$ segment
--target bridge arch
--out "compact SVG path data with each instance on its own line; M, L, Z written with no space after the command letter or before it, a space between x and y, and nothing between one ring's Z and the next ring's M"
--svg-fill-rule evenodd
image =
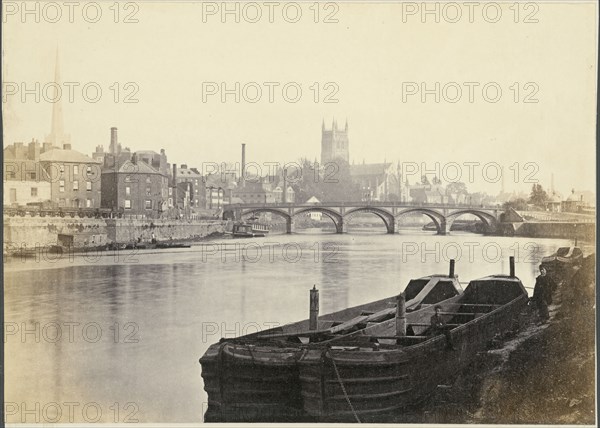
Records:
M253 208L242 211L241 216L242 218L248 216L252 214L263 213L270 213L275 214L284 218L286 221L292 217L286 212L285 211L273 208Z
M319 212L323 214L332 220L336 229L336 233L343 233L343 219L341 215L337 212L331 209L320 207L308 207L306 208L297 210L291 215L294 217L301 214L305 214L311 212Z
M447 227L448 231L456 219L462 215L469 214L474 216L481 220L485 227L485 232L490 233L495 231L498 223L498 221L495 216L484 211L473 209L465 209L461 210L458 210L446 215Z
M355 214L362 212L370 213L374 214L381 219L386 227L388 233L394 234L396 230L396 223L394 215L382 209L377 208L373 207L359 207L348 211L344 214L343 219L345 223L349 222Z
M426 208L418 207L411 208L398 212L395 216L396 221L401 217L407 214L417 212L425 215L430 218L433 222L436 228L438 234L445 235L447 232L446 221L446 217L440 213L436 211Z

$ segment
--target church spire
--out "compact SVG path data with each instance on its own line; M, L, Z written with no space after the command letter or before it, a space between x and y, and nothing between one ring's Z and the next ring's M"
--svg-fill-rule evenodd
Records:
M64 143L70 143L70 136L64 133L64 126L62 106L62 97L55 93L56 100L53 104L52 111L51 134L47 136L46 140L56 146L62 148ZM59 87L62 83L60 76L60 71L59 50L57 45L56 52L54 82Z

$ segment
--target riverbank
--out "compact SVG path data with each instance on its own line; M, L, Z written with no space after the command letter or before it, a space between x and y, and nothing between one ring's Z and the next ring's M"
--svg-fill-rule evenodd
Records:
M5 219L3 226L4 238L4 251L9 253L20 249L47 248L58 246L75 250L81 250L101 248L113 244L132 244L136 242L150 242L153 238L160 242L193 242L224 233L228 222L221 220L148 220L128 219L72 218L10 217Z
M446 384L438 386L438 390L419 409L401 416L395 422L501 424L595 424L595 281L594 254L585 259L583 267L573 277L562 282L557 289L550 310L551 319L548 323L538 325L537 316L530 307L521 314L519 321L521 327L518 332L509 332L503 340L498 340L496 348L478 356L475 362Z

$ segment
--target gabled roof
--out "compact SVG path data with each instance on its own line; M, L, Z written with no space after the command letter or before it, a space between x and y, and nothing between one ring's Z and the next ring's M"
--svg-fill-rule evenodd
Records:
M54 148L40 154L40 162L56 162L79 163L89 163L100 164L101 162L90 157L84 154L74 150Z
M127 159L121 166L118 171L120 173L134 174L138 173L149 174L160 174L160 172L154 168L150 166L144 162L139 162L135 164Z

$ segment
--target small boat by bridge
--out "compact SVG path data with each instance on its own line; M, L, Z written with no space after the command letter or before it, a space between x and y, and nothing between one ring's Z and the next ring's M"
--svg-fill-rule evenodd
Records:
M262 237L266 236L269 232L269 227L266 225L258 223L239 222L234 224L232 230L231 234L235 237L251 238L252 237Z
M398 309L398 295L318 317L318 290L312 289L311 294L311 317L306 320L228 340L223 339L209 348L200 360L205 387L208 394L208 407L204 421L298 421L307 416L303 406L299 363L313 345L321 349L338 340L361 335L363 330L385 329L395 319ZM454 271L454 262L452 260L449 275L434 275L411 280L403 293L406 317L412 324L413 332L421 333L433 310L436 303L455 301L462 293L462 288Z

